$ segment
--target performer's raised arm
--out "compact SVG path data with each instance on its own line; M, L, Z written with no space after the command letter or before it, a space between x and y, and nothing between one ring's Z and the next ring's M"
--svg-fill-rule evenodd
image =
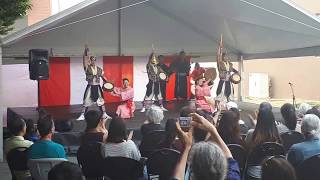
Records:
M86 43L83 55L83 67L85 71L86 71L89 64L89 58L88 53L89 55L89 49L87 44Z
M221 33L221 35L219 44L219 48L218 46L216 57L217 63L222 61L222 57L223 43L223 38Z

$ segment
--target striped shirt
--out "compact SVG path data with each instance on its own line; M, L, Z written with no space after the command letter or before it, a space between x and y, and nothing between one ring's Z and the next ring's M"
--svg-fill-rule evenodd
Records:
M121 143L109 143L103 144L101 149L103 158L104 157L110 157L108 156L115 157L124 157L133 159L139 161L141 157L141 155L137 147L133 141L132 140L128 140Z

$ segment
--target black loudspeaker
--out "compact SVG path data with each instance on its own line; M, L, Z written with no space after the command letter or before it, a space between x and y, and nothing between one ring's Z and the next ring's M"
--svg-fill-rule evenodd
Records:
M48 50L42 49L33 49L29 50L29 67L30 79L33 80L45 80L49 79L49 54Z

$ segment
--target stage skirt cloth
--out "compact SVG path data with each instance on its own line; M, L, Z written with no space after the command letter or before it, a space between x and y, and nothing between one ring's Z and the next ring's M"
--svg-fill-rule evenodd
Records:
M102 89L100 85L92 85L88 84L85 91L83 100L85 108L86 107L88 107L94 104L98 104L96 105L101 106L104 104L104 99Z
M216 93L217 95L215 99L216 100L220 101L221 102L226 102L232 99L233 99L233 87L231 81L227 81L223 80L220 79L217 89Z

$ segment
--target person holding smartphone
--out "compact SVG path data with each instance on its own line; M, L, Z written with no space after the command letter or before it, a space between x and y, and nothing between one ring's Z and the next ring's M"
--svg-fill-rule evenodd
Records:
M184 150L178 163L175 170L172 180L181 180L185 179L185 174L190 174L191 179L212 180L219 180L223 179L236 180L240 180L240 172L238 163L234 160L230 151L220 136L215 126L202 116L201 116L196 113L191 113L192 118L191 125L188 132L183 131L179 123L176 124L179 138L183 142L184 146ZM210 134L208 141L202 141L198 143L193 144L193 128L199 128L206 131ZM188 156L189 158L188 164L189 168L185 172Z

